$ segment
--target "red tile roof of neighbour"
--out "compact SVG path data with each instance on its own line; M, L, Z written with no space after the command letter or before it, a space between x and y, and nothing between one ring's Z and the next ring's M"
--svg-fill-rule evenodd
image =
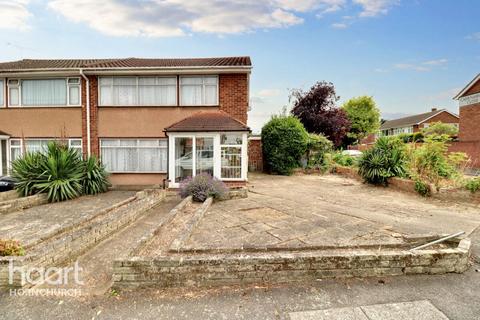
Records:
M107 69L130 68L166 68L199 67L251 67L252 65L250 57L219 57L217 58L183 58L161 59L133 58L107 59L54 59L50 60L34 59L27 59L16 61L0 63L0 71L14 71L46 69L56 70L71 69Z
M250 131L250 128L223 111L207 111L196 113L188 117L173 124L165 129L166 132L201 132L234 131Z
M447 112L458 118L458 115L452 113L445 109L437 110L425 113L415 115L397 119L391 120L384 122L381 126L381 130L404 127L413 125L417 125L422 123L427 120L443 112Z

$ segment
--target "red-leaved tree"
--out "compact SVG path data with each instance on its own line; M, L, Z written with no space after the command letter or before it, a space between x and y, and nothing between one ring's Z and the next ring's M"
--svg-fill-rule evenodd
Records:
M323 134L333 142L336 147L340 146L350 129L350 122L345 112L336 106L336 103L339 99L335 91L333 84L325 81L321 81L313 85L309 91L305 91L298 89L292 91L290 96L291 102L293 99L293 108L291 113L300 120L309 133Z

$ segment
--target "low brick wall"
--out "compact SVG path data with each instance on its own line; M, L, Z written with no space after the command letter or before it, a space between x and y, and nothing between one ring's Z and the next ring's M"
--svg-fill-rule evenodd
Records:
M374 276L387 276L417 274L440 274L452 272L461 273L469 268L470 240L464 239L458 245L451 248L413 251L399 250L344 250L232 254L228 255L182 255L161 257L153 259L134 257L123 261L119 260L114 262L114 289L126 289L150 287L158 288L192 286L200 287L205 286L239 285L257 283L269 284L302 281L313 281L323 278L365 277Z
M13 285L8 284L8 273L9 261L12 260L14 267L41 267L58 266L73 259L118 230L125 227L137 219L148 210L160 202L164 200L166 192L163 190L148 190L148 191L137 192L135 201L122 202L122 205L115 205L110 208L103 210L94 218L77 226L73 227L58 235L41 242L32 247L27 249L27 255L23 257L0 257L0 288L5 287L22 287L27 285L21 281L19 276L16 277Z
M1 202L9 200L13 200L14 199L19 198L18 192L15 190L9 190L11 191L0 192L0 202Z
M0 202L0 215L10 213L16 211L21 210L48 203L48 198L46 194L38 194L32 196L17 198L10 200Z
M473 203L480 203L480 192L472 193L465 189L461 188L441 188L438 192L434 186L430 186L431 196L433 198L445 201ZM415 190L415 181L395 177L388 180L389 188L405 192L418 194ZM337 174L360 181L364 180L360 177L356 168L339 166L336 166L334 172Z

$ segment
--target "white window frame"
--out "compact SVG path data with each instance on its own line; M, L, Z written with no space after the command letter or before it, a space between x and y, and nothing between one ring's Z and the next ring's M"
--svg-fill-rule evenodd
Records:
M247 181L248 167L248 152L247 148L248 144L248 134L245 132L239 131L241 132L234 131L236 132L198 132L176 133L169 133L168 137L169 141L168 162L168 170L169 186L173 188L178 188L180 184L175 182L175 138L192 138L192 173L194 177L196 174L196 137L214 137L214 176L223 181ZM227 145L221 145L221 134L240 134L242 137L242 144L233 146L237 147L241 147L241 178L221 178L221 146L229 146Z
M105 138L100 140L100 158L102 153L102 148L113 149L120 147L122 148L143 149L141 148L150 149L155 148L152 146L139 146L138 140L139 141L149 140L153 141L166 140L167 144L164 146L158 146L158 149L167 149L167 165L166 167L168 171L168 141L167 138ZM104 146L102 142L106 140L110 141L114 140L118 141L123 140L128 140L137 141L137 146ZM109 171L110 173L129 174L164 174L168 172L166 171Z
M245 167L243 162L247 152L246 147L247 149L247 145L245 137L241 134L236 132L223 132L225 133L220 133L220 171L219 176L221 180L228 181L235 181L242 180L242 179L245 175L244 171L243 173ZM221 149L223 148L235 148L240 149L241 163L241 174L240 178L226 178L221 176L221 170L222 166L221 159ZM241 135L242 139L242 143L240 144L221 144L221 135L223 134L227 134ZM247 161L247 166L248 164L248 159Z
M98 82L97 86L98 92L98 103L99 107L143 107L141 106L150 107L167 107L178 106L178 91L179 83L177 75L171 76L166 75L164 76L102 76L98 77ZM156 104L150 105L139 104L139 78L168 78L175 79L175 102L171 104L159 105ZM121 104L117 105L113 104L113 78L136 78L136 103L131 105L125 105ZM101 79L109 78L112 79L112 84L110 85L111 89L111 94L112 94L111 98L112 104L102 104L101 94L101 87L107 85L101 85Z
M0 108L5 108L7 104L6 97L8 97L6 87L7 87L6 82L6 78L0 78L1 85L0 86L1 89L3 94L3 100L1 104L0 103Z
M6 85L8 93L8 108L37 108L76 107L80 107L82 104L82 80L78 77L43 77L41 78L8 78L8 80ZM66 105L22 105L22 80L54 80L56 79L65 79L66 83ZM78 86L79 90L79 104L70 104L70 87ZM18 88L18 105L11 105L11 99L10 88ZM72 84L68 83L70 79L78 79L78 83ZM18 85L10 85L8 82L12 81L18 81Z
M67 144L69 148L78 149L80 149L80 155L84 154L83 153L83 142L81 138L69 138L65 139L49 138L27 138L23 139L17 138L12 138L8 140L7 145L8 150L7 155L7 157L8 165L7 165L9 172L11 168L11 152L12 146L11 142L16 141L20 142L20 146L13 146L13 148L20 149L20 155L23 156L26 151L26 145L25 141L31 141L46 140L50 141L67 140ZM72 141L81 141L80 148L76 147L78 146L71 147Z
M180 106L195 106L193 107L202 106L218 106L220 97L219 98L220 90L220 80L218 75L182 75L184 76L179 76L178 87L178 94L180 101ZM182 79L184 78L201 78L203 79L202 84L202 103L197 105L194 105L184 104L182 100ZM217 91L216 96L217 98L215 103L211 104L206 104L205 101L205 87L206 87L205 83L204 78L216 78L217 80Z

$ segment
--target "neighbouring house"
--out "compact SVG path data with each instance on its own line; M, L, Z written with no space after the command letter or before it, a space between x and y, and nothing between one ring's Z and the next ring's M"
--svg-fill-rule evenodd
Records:
M248 140L247 114L249 107L249 81L252 65L249 57L227 57L221 58L167 59L141 59L137 58L117 59L25 60L0 63L0 176L9 173L11 162L25 152L42 150L49 141L61 139L84 154L99 156L111 174L112 185L158 185L168 181L170 187L176 188L184 178L206 172L219 178L234 186L244 185L247 180L248 162Z
M459 151L467 153L470 157L474 168L480 168L480 73L475 78L466 85L454 98L459 101L459 112L460 116L459 133L459 141L453 144L449 149L451 151Z
M397 119L385 121L381 126L381 135L386 136L392 136L404 133L413 133L418 132L427 127L431 124L436 122L440 122L454 125L458 127L459 125L459 116L445 109L432 108L430 112L415 115Z

